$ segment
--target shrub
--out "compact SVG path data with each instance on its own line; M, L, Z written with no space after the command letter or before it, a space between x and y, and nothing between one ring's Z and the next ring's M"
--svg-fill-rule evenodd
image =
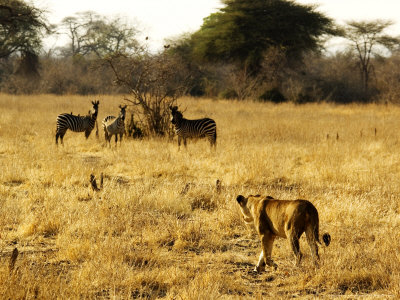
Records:
M238 98L238 94L236 93L237 92L231 89L226 89L228 90L224 90L219 93L218 98L225 99L236 99Z
M266 91L257 98L261 101L270 101L276 103L286 102L287 100L284 95L280 92L278 88L273 88L271 89Z

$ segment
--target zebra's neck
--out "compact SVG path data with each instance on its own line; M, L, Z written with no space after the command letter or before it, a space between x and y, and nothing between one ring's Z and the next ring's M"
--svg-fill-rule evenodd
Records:
M181 128L183 124L187 123L188 120L184 118L182 118L178 121L177 121L175 125L176 129L177 129Z
M96 111L95 113L90 116L90 117L92 120L96 120L97 118L97 116L98 112Z

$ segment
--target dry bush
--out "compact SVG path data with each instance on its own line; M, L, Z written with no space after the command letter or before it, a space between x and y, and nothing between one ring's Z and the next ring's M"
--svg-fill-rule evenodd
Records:
M117 53L104 59L104 65L110 67L114 74L115 78L115 83L128 91L129 96L125 97L125 101L133 107L134 111L137 115L142 116L140 128L143 128L148 136L163 136L171 134L170 114L169 107L175 104L177 98L185 94L190 89L191 75L187 67L179 57L165 54L153 55L149 53L135 53L129 54Z
M304 65L292 71L288 70L285 79L282 84L281 90L288 100L298 103L315 102L323 100L338 103L343 103L360 102L364 101L365 95L359 79L359 71L357 67L357 62L351 54L338 52L333 55L326 56L312 55L307 56L304 60ZM375 84L371 80L371 95L376 92Z
M51 93L59 95L68 94L78 94L82 95L95 94L110 94L123 91L112 84L113 80L113 75L109 69L102 67L98 61L91 59L86 59L78 55L73 58L43 58L42 62L40 88L38 92L45 93Z
M399 280L400 276L398 228L400 224L399 186L400 162L398 139L400 110L397 106L308 104L301 106L290 104L273 105L266 103L179 99L178 104L192 108L186 112L189 119L208 114L218 123L219 145L214 153L204 141L189 143L187 149L178 151L176 143L163 139L128 140L116 149L103 148L103 141L91 136L86 140L82 134L67 132L64 147L55 148L54 141L56 116L62 112L84 113L91 98L72 96L11 96L2 94L0 98L0 263L0 295L7 299L30 298L159 298L173 299L246 298L330 298L343 296L349 298L395 298L400 296ZM276 239L273 256L279 268L260 274L252 273L261 247L254 229L243 224L235 200L237 194L259 193L287 199L303 198L311 200L319 211L321 232L329 232L333 238L330 247L320 247L321 267L315 270L305 239L300 239L304 258L301 267L294 267L290 247L284 239ZM99 120L114 111L122 97L98 96L100 100ZM103 189L93 193L88 179L92 173L98 176L102 171L104 175ZM9 263L14 248L18 248L19 254L10 273ZM221 181L221 188L216 188L216 179Z
M388 58L384 59L378 64L377 64L375 73L377 82L376 84L381 93L380 98L383 103L393 103L398 104L400 100L400 84L399 86L400 78L400 73L397 66L398 66L400 59L400 53L396 53Z
M79 94L83 95L94 94L111 94L125 92L122 88L113 85L113 75L110 69L103 66L93 59L87 59L81 56L77 56L73 58L63 58L41 57L39 73L37 76L28 76L12 71L17 68L18 61L14 59L7 64L2 64L2 71L0 75L0 88L2 92L14 94L33 94L50 93L59 95L68 94Z

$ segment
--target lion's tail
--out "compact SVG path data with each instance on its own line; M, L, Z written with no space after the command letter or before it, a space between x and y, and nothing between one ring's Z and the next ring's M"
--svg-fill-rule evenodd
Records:
M329 233L325 233L322 235L322 239L325 245L328 246L329 246L329 245L331 241L331 237ZM322 243L320 241L319 236L318 229L314 230L314 232L315 240L319 242L318 243L322 245Z
M322 235L322 239L325 245L328 246L329 246L330 242L331 242L331 238L330 234L326 232ZM318 243L322 245L322 244L319 238L319 228L318 223L314 228L314 236L316 241L318 241Z
M309 217L312 221L311 220L311 224L313 224L312 231L315 239L319 244L323 244L320 242L319 235L319 221L318 212L314 206L310 203L310 208L313 212ZM331 241L331 237L330 234L326 232L322 235L322 239L325 245L328 247Z
M322 239L325 245L328 246L329 246L329 245L331 241L331 237L329 233L325 233L322 235Z

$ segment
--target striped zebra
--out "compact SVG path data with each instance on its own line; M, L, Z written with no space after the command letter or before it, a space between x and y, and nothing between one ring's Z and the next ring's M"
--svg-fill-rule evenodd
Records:
M69 129L74 132L85 132L86 139L88 138L95 125L98 113L99 101L92 101L93 107L86 116L82 116L78 115L78 116L71 114L65 113L58 115L57 120L56 139L56 143L58 146L58 139L59 137L62 145L63 143L63 138L67 130Z
M187 138L208 138L211 147L216 148L216 140L217 136L216 129L216 123L213 119L207 118L192 120L185 119L180 111L178 111L178 106L173 106L175 107L170 107L172 117L171 122L175 126L175 131L178 137L178 147L180 147L181 141L183 139L184 146L186 147L186 142Z
M120 144L122 141L122 137L125 131L125 118L127 105L123 106L120 105L119 108L120 108L120 112L118 117L112 116L107 116L107 117L103 119L102 123L105 135L105 139L108 144L110 144L111 137L115 134L115 142L117 146L118 136L119 134L120 138Z

